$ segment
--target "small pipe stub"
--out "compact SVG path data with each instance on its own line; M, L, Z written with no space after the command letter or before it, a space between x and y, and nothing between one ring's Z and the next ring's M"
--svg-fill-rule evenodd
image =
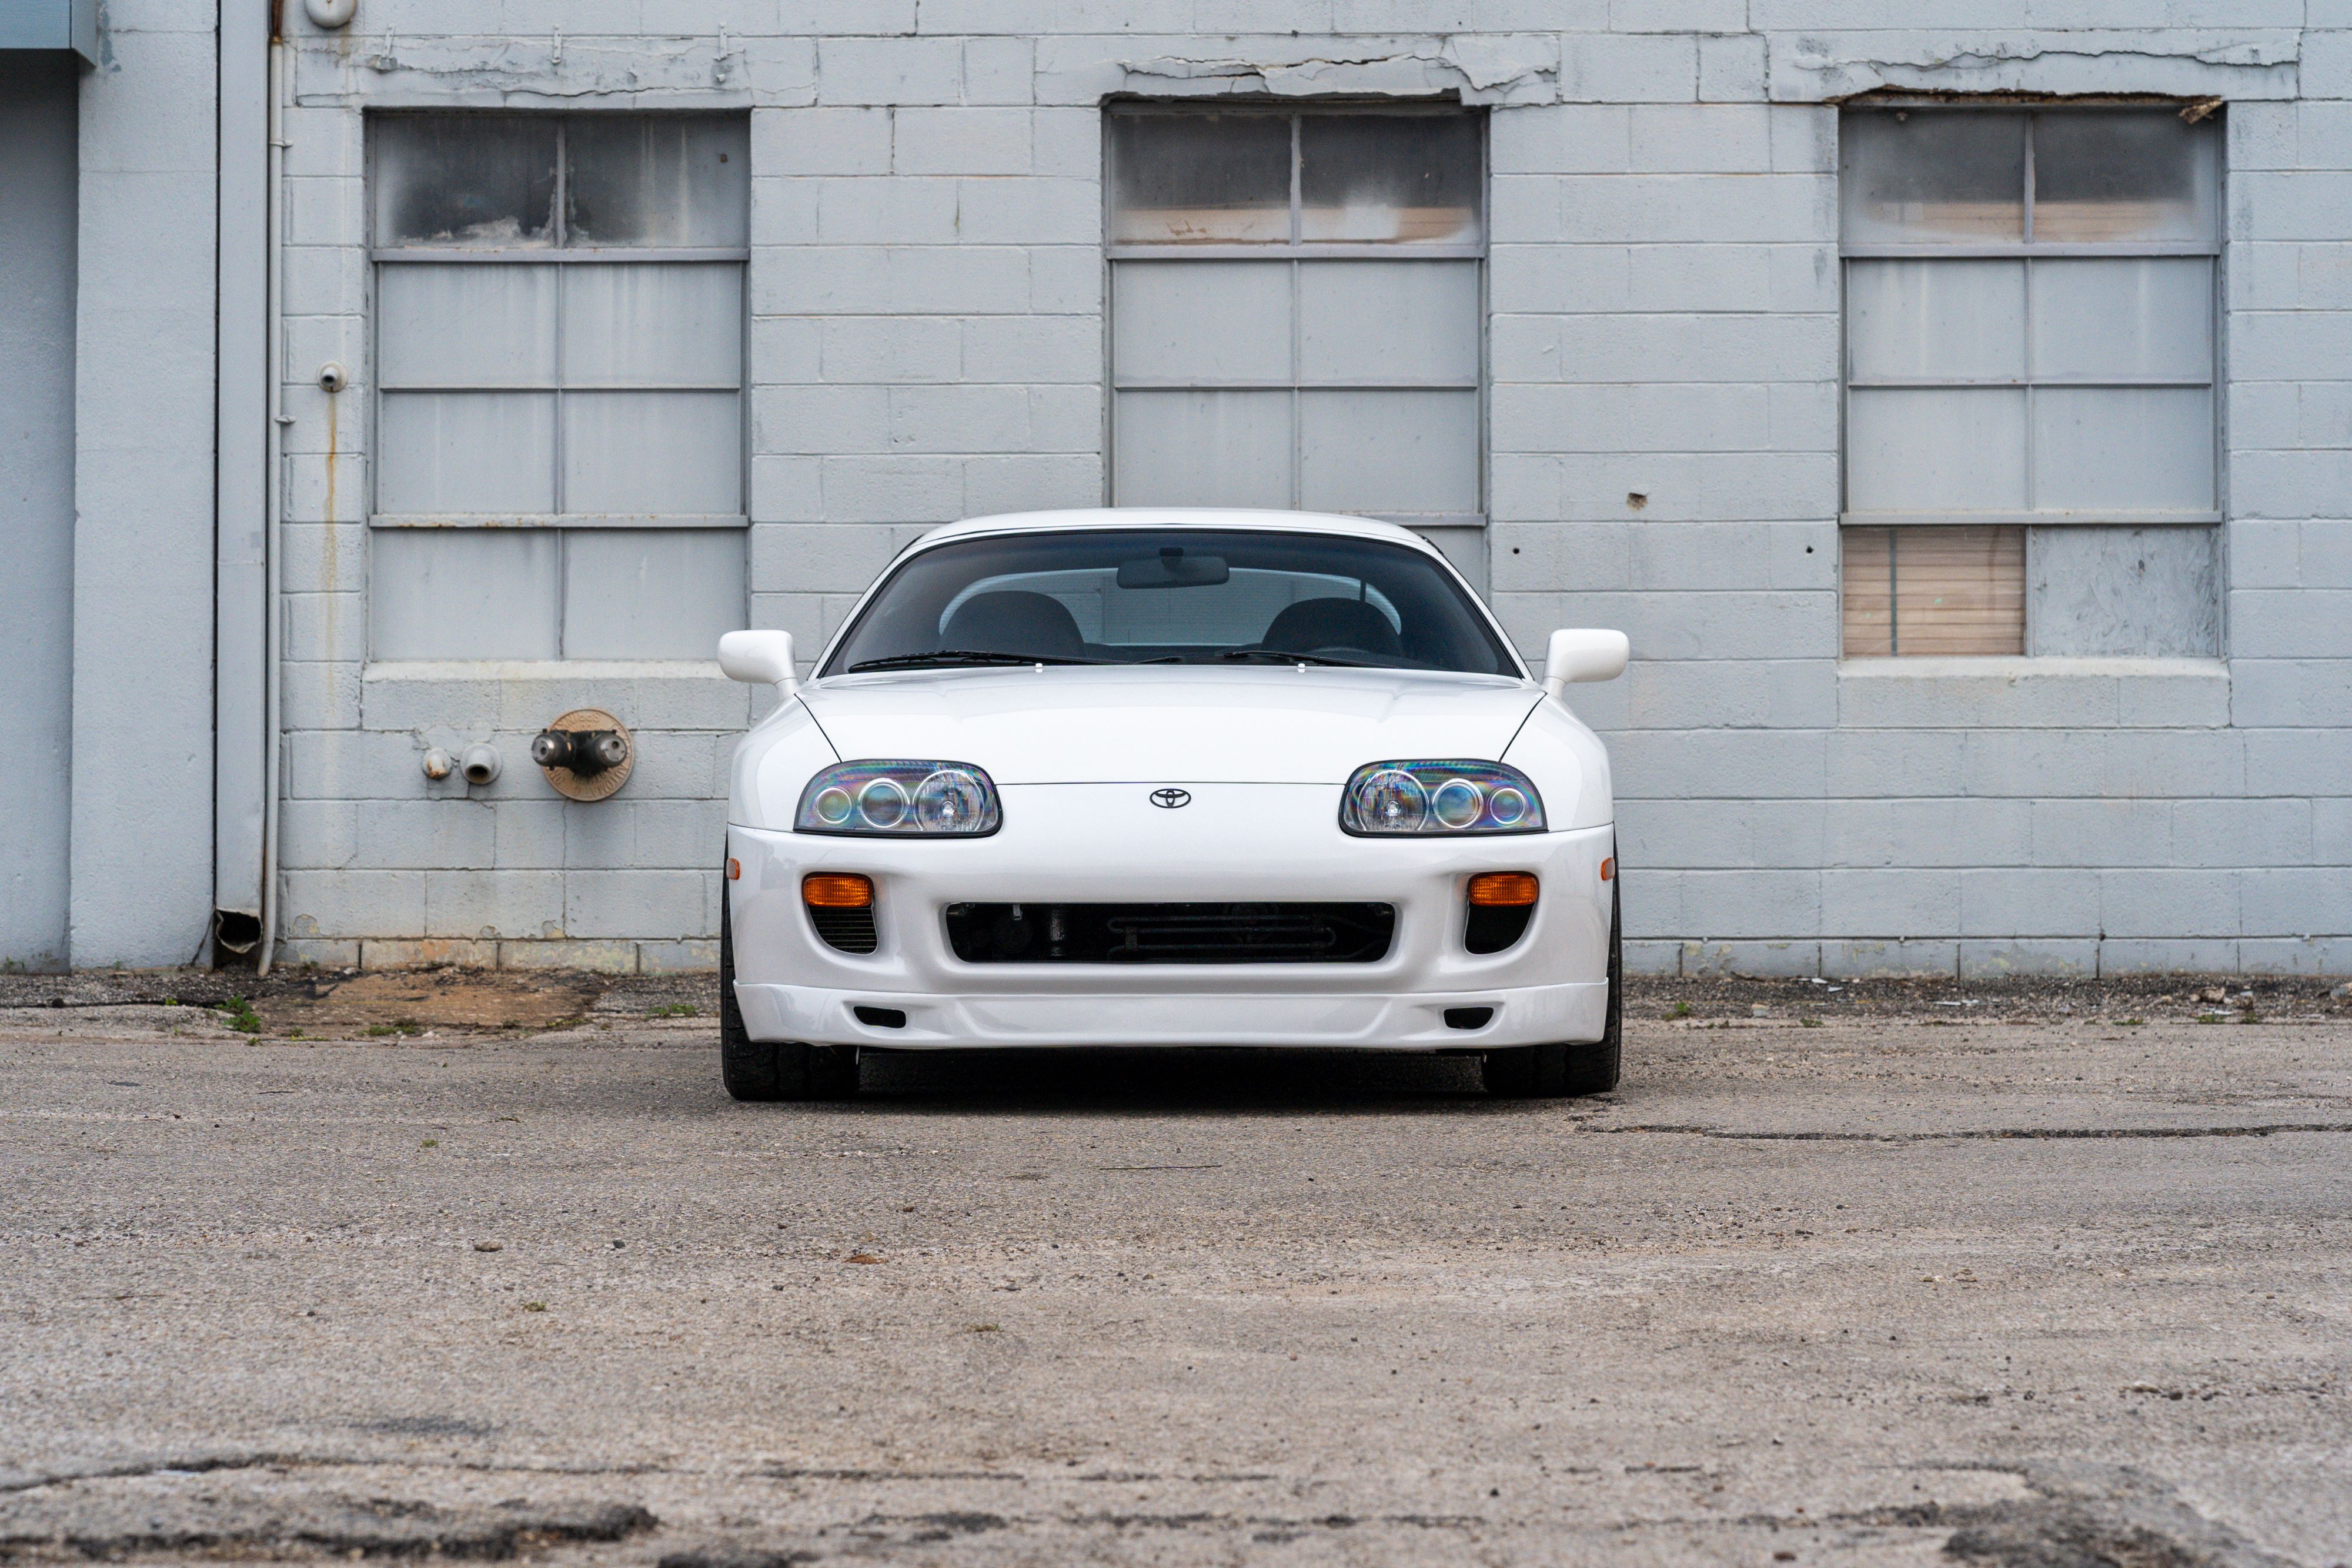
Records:
M623 788L634 768L635 751L632 737L614 716L604 710L590 708L571 711L555 719L531 741L530 755L552 788L568 799L587 803L604 800Z

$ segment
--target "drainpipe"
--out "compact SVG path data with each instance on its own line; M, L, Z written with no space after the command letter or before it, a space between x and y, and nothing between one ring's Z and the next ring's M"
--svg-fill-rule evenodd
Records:
M266 330L268 418L265 495L265 758L261 920L257 975L266 977L273 964L280 903L278 885L281 751L282 622L282 503L284 429L289 421L284 412L282 350L285 139L282 109L286 72L286 49L282 35L282 0L272 0L268 61Z

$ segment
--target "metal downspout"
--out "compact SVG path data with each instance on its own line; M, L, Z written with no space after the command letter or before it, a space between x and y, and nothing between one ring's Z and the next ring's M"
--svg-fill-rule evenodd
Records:
M273 965L280 902L278 883L281 751L282 572L281 523L284 414L282 350L285 141L282 106L285 83L285 49L277 6L273 5L268 64L266 350L268 361L268 469L265 485L264 808L260 934L257 975L266 977Z

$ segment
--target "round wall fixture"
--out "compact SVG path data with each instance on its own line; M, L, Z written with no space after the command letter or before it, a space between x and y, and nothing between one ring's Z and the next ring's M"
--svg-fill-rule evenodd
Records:
M355 16L356 0L305 0L304 10L307 16L314 26L326 30L338 30L349 25Z
M575 709L554 719L532 743L532 755L551 786L568 799L591 803L609 798L625 785L635 766L635 745L628 730L613 716L603 709Z

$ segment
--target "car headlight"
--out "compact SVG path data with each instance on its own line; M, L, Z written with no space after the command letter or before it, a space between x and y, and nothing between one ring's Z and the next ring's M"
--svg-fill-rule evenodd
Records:
M1536 789L1524 774L1500 763L1462 760L1380 761L1358 768L1345 788L1341 813L1342 830L1356 835L1432 835L1538 832L1545 830L1543 809Z
M800 832L864 836L980 836L996 831L1003 819L996 789L985 771L973 765L948 761L873 760L845 763L827 768L812 779L802 794L794 826Z

